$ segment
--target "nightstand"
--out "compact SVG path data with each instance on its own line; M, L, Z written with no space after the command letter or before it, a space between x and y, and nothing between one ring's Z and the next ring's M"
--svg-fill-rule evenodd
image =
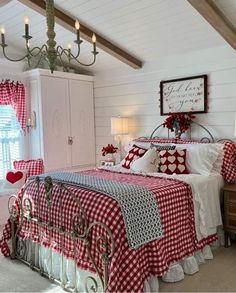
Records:
M225 241L225 247L228 247L228 237L230 232L236 234L236 184L227 184L223 187L224 203L224 221Z

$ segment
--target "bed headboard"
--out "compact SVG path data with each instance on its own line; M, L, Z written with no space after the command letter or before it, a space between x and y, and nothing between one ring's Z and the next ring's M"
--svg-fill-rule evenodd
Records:
M194 121L192 121L190 127L187 132L188 136L188 139L192 140L191 139L191 125L196 125L202 129L204 130L205 135L199 139L198 140L198 141L203 142L208 142L210 143L228 141L233 142L232 140L224 138L219 140L215 140L215 139L209 130L204 126ZM164 127L164 124L160 124L154 129L150 136L151 139L158 138L159 138L157 134L160 129ZM182 133L180 131L177 127L174 127L174 130L175 138L181 138ZM167 132L167 138L170 138L170 130L166 128Z

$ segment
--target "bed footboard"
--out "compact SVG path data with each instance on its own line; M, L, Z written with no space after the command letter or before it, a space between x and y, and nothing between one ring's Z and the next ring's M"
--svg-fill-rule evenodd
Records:
M98 278L91 275L85 279L84 286L86 292L97 292L99 287L98 280L102 285L103 291L106 291L109 278L109 265L115 249L115 244L114 237L108 226L101 222L97 221L89 223L86 213L78 197L70 189L70 185L57 181L53 181L51 177L47 177L44 179L38 177L28 182L21 191L20 195L10 197L8 203L8 207L10 215L11 229L11 258L20 260L30 266L30 268L38 272L42 275L57 283L60 283L61 287L65 290L65 283L55 278L50 272L45 272L39 264L35 264L34 257L35 253L32 242L30 240L28 248L25 241L21 239L20 235L22 227L27 227L28 239L32 239L32 233L33 225L37 225L38 229L38 240L41 236L41 229L47 229L50 242L55 232L62 237L69 237L73 242L74 276L74 288L68 291L78 292L77 287L78 277L76 272L77 264L76 258L78 254L78 241L81 241L86 248L86 252L90 262L91 263ZM71 222L71 230L67 231L63 222L63 206L61 202L61 195L66 192L74 200L80 212L72 215ZM61 225L54 225L53 220L53 210L54 192L55 186L59 192L59 213L61 216ZM39 206L40 196L46 199L48 215L47 220L43 219ZM33 184L36 189L38 202L33 201L27 192ZM102 269L98 265L94 256L94 246L102 262ZM60 266L61 273L63 276L63 268L64 252L62 247ZM98 227L103 231L102 235L92 234L93 229ZM50 249L49 265L52 269L53 263L52 257L53 249ZM26 254L30 255L30 259L27 260ZM42 183L43 185L44 194L42 194ZM92 249L92 243L95 244Z

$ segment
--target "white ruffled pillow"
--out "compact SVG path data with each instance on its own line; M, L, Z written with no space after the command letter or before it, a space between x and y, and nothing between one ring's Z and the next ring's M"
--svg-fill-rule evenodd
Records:
M183 149L183 148L187 149L186 160L186 165L189 172L190 173L196 174L207 175L211 174L213 170L213 167L216 163L219 157L221 156L223 145L218 143L210 144L201 144L195 143L197 144L176 144L176 148L179 149ZM220 169L220 166L217 166L217 169Z
M153 149L150 149L140 158L132 162L131 165L130 169L135 172L144 173L149 173L158 172L159 162L160 164L160 159L158 153L157 153L155 148L151 148Z

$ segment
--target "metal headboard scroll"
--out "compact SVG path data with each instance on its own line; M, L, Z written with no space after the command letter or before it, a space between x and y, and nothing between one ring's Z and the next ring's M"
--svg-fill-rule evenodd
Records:
M202 142L215 142L215 140L213 136L209 130L204 126L196 122L192 121L191 124L193 124L197 125L201 128L207 133L209 137L203 137L199 140ZM156 127L153 131L150 136L150 138L155 138L158 137L154 134L161 128L164 127L164 124L160 124L160 125ZM174 128L174 133L176 138L180 138L183 133L180 133L180 130L178 128ZM189 137L191 140L191 125L188 131L188 132L188 133L190 137ZM167 129L168 133L168 139L170 136L170 131L171 130Z

